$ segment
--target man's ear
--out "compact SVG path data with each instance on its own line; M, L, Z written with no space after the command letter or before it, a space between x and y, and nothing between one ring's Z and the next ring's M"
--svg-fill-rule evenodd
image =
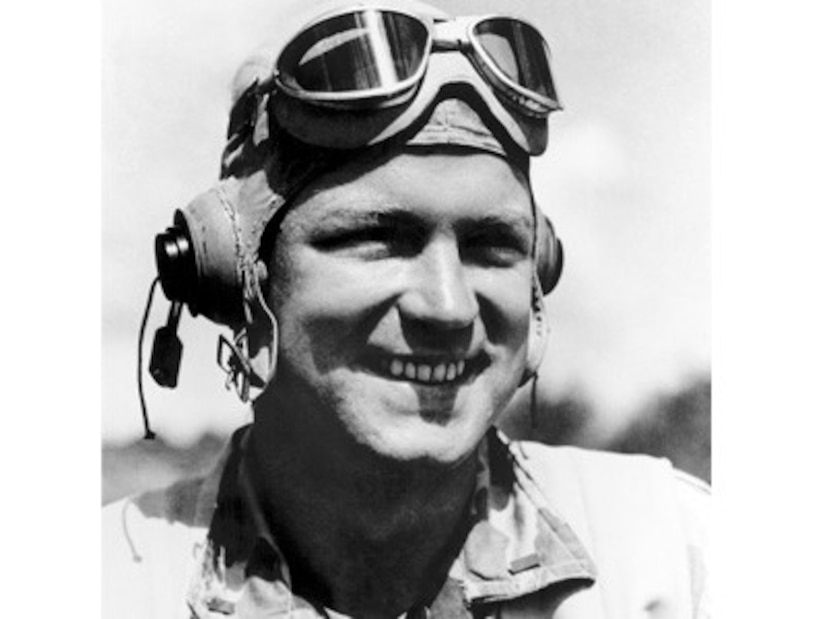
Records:
M538 279L534 276L528 338L525 370L520 385L526 384L537 372L543 358L549 333L549 328L544 301Z
M248 339L248 360L253 373L250 385L258 390L263 390L275 376L277 365L278 343L278 329L277 320L267 304L261 288L267 282L267 272L266 265L260 261L256 263L254 281L250 282L253 292L247 302L247 316L248 322L246 328Z

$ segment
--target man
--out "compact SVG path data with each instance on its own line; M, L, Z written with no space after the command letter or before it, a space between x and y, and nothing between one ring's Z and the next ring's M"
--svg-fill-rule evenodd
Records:
M419 3L391 2L376 8L343 5L317 12L282 41L254 56L238 73L221 182L176 215L175 225L158 238L158 264L164 291L173 302L230 327L236 337L221 342L225 367L244 398L254 395L254 422L236 433L213 474L107 506L104 522L104 617L400 617L550 616L559 617L707 617L701 485L658 461L509 442L493 425L519 386L531 379L542 357L547 329L543 297L552 290L561 270L561 246L532 198L528 161L546 146L546 117L559 107L543 39L530 25L508 18L454 19ZM175 349L169 330L156 343L155 377L164 377L163 355Z

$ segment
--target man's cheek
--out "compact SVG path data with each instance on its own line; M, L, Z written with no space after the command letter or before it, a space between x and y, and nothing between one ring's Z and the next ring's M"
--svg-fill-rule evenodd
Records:
M343 313L341 305L315 305L311 307L303 306L295 306L293 311L288 313L283 322L284 326L280 349L286 354L302 365L313 366L318 372L326 372L340 365L348 363L357 357L366 339L366 335L362 333L353 317L357 312L350 315Z

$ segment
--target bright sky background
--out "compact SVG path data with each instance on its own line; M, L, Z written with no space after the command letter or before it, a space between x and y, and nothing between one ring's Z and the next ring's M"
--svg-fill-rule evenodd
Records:
M550 118L550 149L532 167L537 198L551 216L565 245L566 266L560 287L549 300L553 328L541 385L556 395L573 388L589 398L606 424L618 424L652 395L675 388L688 377L710 369L710 5L709 1L593 0L586 2L532 0L502 5L530 19L548 37L554 56L554 73L565 111ZM235 68L266 36L286 4L265 0L107 0L104 4L103 79L103 352L103 439L118 442L138 437L142 431L135 379L138 326L154 272L153 237L171 222L172 212L215 181L227 117L230 82ZM178 390L161 390L145 375L147 402L155 431L174 442L187 442L206 429L225 431L247 419L248 412L224 386L214 359L218 327L185 314L180 328L185 351ZM459 13L494 11L502 2L456 1L435 3ZM167 305L159 293L147 332L146 357L153 331L164 321Z

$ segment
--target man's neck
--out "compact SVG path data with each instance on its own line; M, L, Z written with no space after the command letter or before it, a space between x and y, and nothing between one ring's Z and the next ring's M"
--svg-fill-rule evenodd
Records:
M276 434L253 425L249 454L267 517L290 564L294 586L320 597L320 602L340 612L361 617L396 616L419 604L425 604L437 593L463 541L470 499L475 486L476 464L473 457L448 470L423 463L393 463L377 459L356 461L314 441L311 435L294 436L286 422Z

